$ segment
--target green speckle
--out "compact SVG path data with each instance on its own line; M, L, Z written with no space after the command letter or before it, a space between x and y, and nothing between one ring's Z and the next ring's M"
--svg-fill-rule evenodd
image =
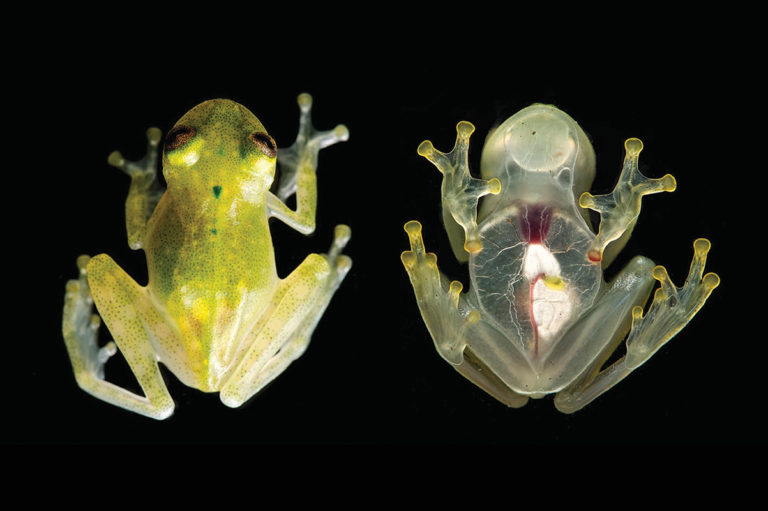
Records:
M220 195L222 190L222 187L218 185L214 186L213 187L213 193L216 198L219 198Z
M215 235L217 234L217 229L211 229L211 233Z

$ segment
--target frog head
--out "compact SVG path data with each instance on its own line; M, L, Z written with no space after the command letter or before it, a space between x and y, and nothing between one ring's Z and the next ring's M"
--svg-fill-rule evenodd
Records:
M169 191L182 190L186 193L194 194L204 190L218 195L221 191L235 190L247 193L255 198L264 197L274 178L276 163L277 146L258 118L245 107L233 101L224 99L213 99L197 105L184 115L167 134L163 154L163 172Z

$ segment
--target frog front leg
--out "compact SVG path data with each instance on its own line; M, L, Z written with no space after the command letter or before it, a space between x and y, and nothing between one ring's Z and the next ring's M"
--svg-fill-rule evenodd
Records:
M164 419L173 413L174 405L158 367L158 358L152 340L174 346L179 344L172 329L168 326L148 295L146 288L140 286L117 265L109 256L102 254L91 259L87 256L78 257L80 277L67 283L62 325L63 335L78 385L84 390L98 398L115 405L157 419ZM112 341L100 349L97 344L97 333L100 318L91 312L94 302L145 394L141 396L104 380L103 364L116 352L115 345Z
M589 260L594 263L602 263L604 268L624 246L629 237L640 213L642 196L650 194L675 191L676 187L676 179L670 173L658 179L649 178L640 173L638 165L639 155L643 148L642 142L636 138L630 138L625 141L626 154L622 171L613 192L605 195L594 196L585 191L579 198L579 205L583 208L588 208L600 212L600 223L598 233L587 254ZM604 254L605 248L613 242L608 252Z
M605 346L597 357L574 383L556 395L555 405L562 412L571 413L580 409L609 389L646 361L663 345L684 328L703 305L710 294L719 285L719 277L713 273L702 275L710 242L705 239L697 239L694 243L694 255L686 281L682 288L675 288L663 266L653 266L649 260L641 257L635 258L612 283L611 288L590 313L573 328L561 342L566 345L585 346L580 337L593 336L592 342L604 342ZM628 328L629 332L626 343L627 349L626 355L605 369L601 369L605 361L624 337ZM653 283L654 278L660 283L647 314L643 316L643 305Z
M328 254L311 254L282 282L276 295L273 299L274 306L269 313L256 324L249 336L247 352L220 391L220 400L228 406L238 407L258 392L287 368L289 364L302 355L309 343L311 335L336 290L351 267L351 259L340 253L350 238L350 229L344 225L338 225L335 230L334 240Z
M269 192L267 198L267 204L270 215L276 217L298 231L307 234L314 232L317 197L317 187L316 174L318 155L320 150L335 143L348 140L349 132L344 125L339 125L328 131L318 131L313 128L311 121L312 97L305 92L298 96L300 112L299 132L293 145L287 148L278 150L277 158L280 165L280 178L277 189L277 196ZM287 207L283 202L296 192L296 210L294 211Z
M140 160L134 162L126 160L119 151L115 151L109 155L108 160L109 164L122 170L132 179L125 205L127 234L129 246L135 250L142 248L146 234L147 221L154 210L163 193L164 189L157 179L156 171L161 133L160 129L154 127L148 129L146 134L148 142L146 155Z
M449 281L438 269L436 254L426 252L421 234L421 224L416 221L409 221L404 227L410 242L410 250L401 253L401 259L411 281L419 308L439 354L465 377L499 400L512 407L519 407L525 404L528 398L513 391L503 384L499 378L467 350L468 336L472 334L473 327L480 324L481 313L469 305L461 292L463 287L459 281Z
M466 121L462 121L457 124L457 138L453 149L448 153L443 153L435 149L430 141L423 141L416 151L434 164L443 175L441 190L444 223L455 255L459 261L464 262L468 260L468 253L477 253L483 248L477 225L477 206L480 197L489 194L498 194L501 189L501 182L496 178L486 180L473 178L469 172L468 157L469 139L475 128L472 124Z

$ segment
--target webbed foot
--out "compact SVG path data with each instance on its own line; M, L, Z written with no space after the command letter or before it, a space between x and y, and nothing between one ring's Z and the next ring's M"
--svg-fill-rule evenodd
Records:
M67 281L62 326L63 334L76 378L79 383L91 379L104 380L104 364L117 350L115 343L111 341L103 347L99 347L97 342L98 332L101 322L100 317L93 312L93 301L87 279L86 270L90 257L82 254L77 260L77 265L79 269L79 279Z
M473 178L469 172L468 155L469 139L475 128L472 124L466 121L462 121L457 124L457 138L453 149L448 153L443 153L435 149L432 143L428 140L421 143L416 151L434 164L443 175L442 194L443 209L449 212L455 222L463 228L465 236L464 250L469 253L475 253L482 250L482 244L477 225L477 207L479 198L487 194L498 194L501 189L501 183L496 177L489 180Z
M670 192L676 190L676 180L670 173L658 179L649 178L640 173L638 166L639 155L643 148L642 142L636 138L631 138L625 141L626 154L622 171L619 180L611 194L594 196L585 191L579 198L579 205L583 208L588 208L600 213L601 218L598 233L587 254L589 260L594 263L598 263L602 260L605 247L613 241L618 239L633 228L641 210L641 200L644 195L662 192Z
M401 260L410 278L422 316L432 336L438 351L446 360L455 365L463 363L463 354L466 343L464 332L466 326L479 319L479 312L467 307L460 298L463 287L459 281L449 281L440 272L437 265L437 256L433 253L426 252L421 234L422 227L418 221L410 221L403 226L410 239L410 250L401 253Z
M312 125L311 118L312 96L307 93L303 93L298 96L297 100L300 110L299 130L295 142L289 147L278 150L277 157L280 164L280 179L277 191L277 196L284 201L297 191L299 171L302 165L310 165L313 170L317 167L318 154L320 150L336 143L348 140L349 134L347 127L341 124L331 130L323 131L316 130Z
M704 304L711 293L720 283L720 277L713 272L702 276L707 254L711 247L710 241L701 237L694 242L694 254L688 276L682 288L677 288L672 282L664 266L656 266L652 273L653 277L660 282L660 287L655 291L652 303L645 317L641 306L634 307L632 311L632 326L626 342L627 346L626 364L631 369L638 367L690 322L693 317Z

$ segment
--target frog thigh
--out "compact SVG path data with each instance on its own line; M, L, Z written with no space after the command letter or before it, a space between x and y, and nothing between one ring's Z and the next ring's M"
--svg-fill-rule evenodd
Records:
M166 418L173 412L174 404L166 387L158 366L156 353L149 336L157 338L171 335L166 324L148 296L146 288L140 286L105 253L90 259L86 271L92 296L98 310L144 392L146 397L139 396L102 380L91 381L91 388L86 390L115 405L158 419Z
M586 368L574 381L556 395L554 404L562 413L572 413L585 406L625 377L629 372L623 363L623 359L602 370L603 365L625 337L630 328L633 308L645 304L654 284L652 273L654 265L651 260L641 256L635 256L614 279L593 309L578 321L557 346L563 346L563 350L551 352L553 366L557 366L557 358L562 357L566 359L578 360L574 353L568 353L569 349L578 351L585 356L594 357L589 363L583 364Z
M349 238L349 229L345 226L337 226L334 243L329 254L311 254L282 282L274 300L277 304L261 327L250 334L248 350L236 369L220 391L220 399L227 406L238 407L284 371L290 363L302 355L309 343L311 335L335 292L351 266L351 259L339 253Z
M481 348L484 342L493 344L494 348L510 344L505 338L501 339L497 333L482 321L482 314L467 302L461 292L463 287L459 281L453 281L448 284L448 280L437 267L437 256L426 251L421 233L422 227L418 221L409 221L404 227L409 239L411 248L400 255L413 287L418 306L439 354L462 375L500 401L511 407L521 407L527 403L528 397L517 393L507 386L494 369L487 362L488 358ZM498 358L491 354L491 359Z

